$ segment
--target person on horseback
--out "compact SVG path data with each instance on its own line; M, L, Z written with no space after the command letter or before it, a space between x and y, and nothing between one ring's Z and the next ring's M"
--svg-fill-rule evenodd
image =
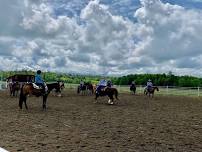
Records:
M109 81L108 79L107 84L106 86L110 88L111 88L113 84L112 83L110 79Z
M147 82L147 86L146 87L148 91L153 87L153 84L151 80L149 79Z
M99 94L101 90L107 86L107 80L105 79L101 79L98 84L97 86L96 93L98 93Z
M135 86L135 81L132 81L131 86Z
M46 93L47 89L45 88L47 88L45 83L41 76L41 70L37 70L37 72L35 76L35 84L40 87L42 87L43 94L44 93Z
M80 82L80 87L81 89L84 84L84 81L82 79Z

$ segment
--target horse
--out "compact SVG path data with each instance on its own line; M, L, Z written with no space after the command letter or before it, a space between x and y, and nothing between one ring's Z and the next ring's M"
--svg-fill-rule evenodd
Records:
M18 95L18 93L20 89L20 85L18 81L17 82L11 83L9 85L10 92L10 96L14 96L13 97Z
M28 109L26 102L28 94L29 95L33 95L37 97L42 96L43 98L43 104L42 106L44 111L46 108L46 104L47 98L50 92L54 89L57 91L55 92L61 92L61 86L63 86L63 82L61 82L57 81L59 82L47 84L47 89L48 89L46 93L44 93L43 89L38 89L34 88L34 87L33 83L28 83L24 84L21 88L19 101L19 105L20 109L22 109L23 101L25 105L26 110L27 109Z
M94 86L90 83L88 83L87 86L87 91L89 95L93 95L94 93Z
M81 85L80 84L77 88L77 93L80 94L81 92L82 95L86 94L86 92L87 88L85 84Z
M130 91L133 92L134 95L136 92L136 85L131 85L130 87Z
M148 89L149 88L146 88L144 90L144 94L150 96L148 97L152 97L153 99L155 90L159 91L159 88L156 86L154 86Z
M118 90L115 88L105 87L104 89L100 89L102 90L98 92L100 93L96 92L95 96L96 95L95 99L96 101L98 97L101 96L108 96L109 98L108 104L109 103L110 104L114 104L114 97L113 97L114 95L116 99L119 100L118 97Z
M80 94L81 93L82 95L89 94L87 95L92 95L94 92L94 88L92 84L90 83L84 83L83 85L79 85L77 88L77 93Z
M54 96L62 97L61 91L65 88L64 82L61 82L60 91L59 92L56 90L54 90L54 92L53 96Z

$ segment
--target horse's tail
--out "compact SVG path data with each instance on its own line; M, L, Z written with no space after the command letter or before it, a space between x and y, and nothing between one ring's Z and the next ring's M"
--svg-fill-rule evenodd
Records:
M118 95L118 90L116 89L114 89L115 97L118 101L119 100Z

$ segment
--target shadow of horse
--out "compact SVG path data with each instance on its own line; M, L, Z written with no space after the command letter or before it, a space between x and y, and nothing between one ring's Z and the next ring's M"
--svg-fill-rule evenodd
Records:
M43 98L43 104L42 106L45 111L46 107L46 104L47 98L50 92L54 89L57 91L55 92L61 92L61 88L63 85L63 83L61 82L55 82L57 83L53 83L47 84L47 87L48 89L46 93L45 94L43 89L38 89L34 88L33 84L32 83L28 83L24 84L21 88L19 102L19 106L21 110L22 108L23 103L25 104L25 108L28 109L26 102L27 100L27 96L29 95L33 95L37 97L42 96Z
M144 94L148 96L153 98L154 96L155 89L157 91L159 91L159 88L156 86L154 86L149 89L145 88L144 90Z
M107 87L103 89L98 93L97 91L95 95L96 95L95 99L96 101L98 97L101 96L101 97L104 96L108 96L109 100L108 103L110 104L114 104L114 95L116 99L119 100L118 97L118 90L115 88L111 88Z

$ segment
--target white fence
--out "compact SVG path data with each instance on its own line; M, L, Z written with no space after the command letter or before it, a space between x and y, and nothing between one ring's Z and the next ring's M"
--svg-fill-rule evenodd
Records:
M155 94L164 95L171 95L188 96L202 96L202 87L184 87L168 86L158 86L159 90L160 91L156 91ZM130 86L116 86L120 92L130 92L129 87ZM143 94L145 86L137 86L136 91L137 94Z
M3 81L0 81L0 90L5 89L7 89L7 83Z
M168 95L185 96L202 96L202 87L184 87L168 86L158 86L159 90L160 91L156 91L155 94L162 95L166 95L170 96ZM130 93L129 85L113 85L115 86L112 86L117 88L119 92L124 93ZM136 89L136 93L139 94L143 94L145 86L142 86L138 85ZM79 84L65 84L65 87L69 89L75 89L77 88Z
M202 87L184 87L168 86L158 86L159 90L160 91L156 91L155 94L162 95L166 95L171 96L169 95L184 96L202 96ZM129 85L115 85L112 87L116 87L117 88L119 92L124 93L130 93ZM76 91L77 88L79 84L65 84L65 88L68 89L74 89ZM143 93L145 86L142 86L138 85L136 89L136 93L139 94L143 94ZM6 82L0 81L0 89L7 89Z

